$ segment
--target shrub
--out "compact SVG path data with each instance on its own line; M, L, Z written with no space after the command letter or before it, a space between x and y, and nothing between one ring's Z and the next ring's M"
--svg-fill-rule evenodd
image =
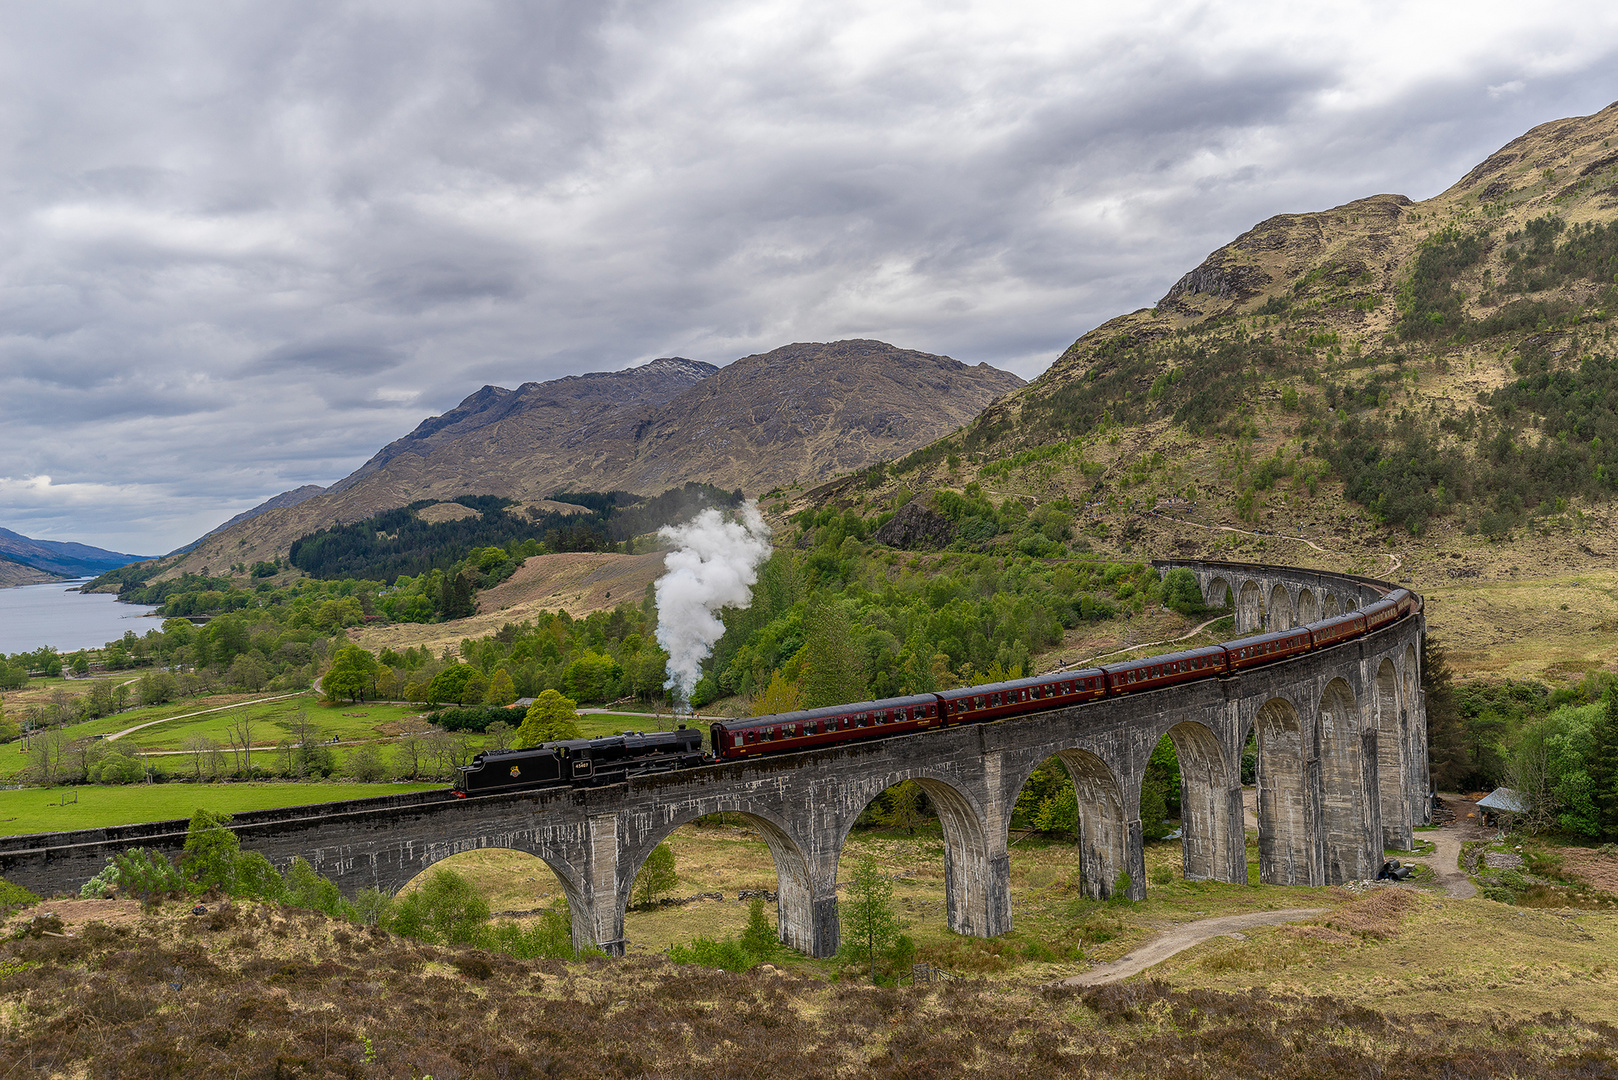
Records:
M676 945L670 948L670 958L677 964L694 964L737 972L747 971L756 963L739 941L731 940L721 941L699 936L688 945Z
M243 852L236 858L234 895L261 900L278 900L285 894L285 884L281 875L267 858L258 852Z
M81 899L97 899L106 898L114 892L118 884L118 872L113 857L109 856L106 864L100 872L92 877L82 886L79 894Z
M392 907L392 897L375 887L369 887L358 892L350 905L352 918L363 925L373 927L384 924Z
M25 888L0 878L0 908L25 907L39 902L41 898Z
M766 960L775 955L780 949L777 926L771 923L766 913L764 899L755 896L749 904L749 921L741 937L741 945L748 954L758 960Z
M300 857L294 859L285 876L285 887L282 899L288 905L321 912L330 915L343 914L343 902L337 886L330 880L316 873L310 864Z
M485 948L521 959L573 959L577 955L573 947L570 909L564 904L559 907L543 912L536 923L526 927L513 921L502 921L487 927L482 939Z
M489 906L464 876L440 867L432 871L422 887L398 901L389 918L389 928L400 934L441 945L473 945L481 939L490 914Z
M1182 567L1172 570L1164 577L1161 588L1164 606L1184 616L1191 617L1200 614L1206 610L1201 590L1194 574L1188 569Z
M185 891L187 883L185 878L164 853L146 848L127 849L114 860L120 890L126 895L141 900L144 905L151 906L161 899Z

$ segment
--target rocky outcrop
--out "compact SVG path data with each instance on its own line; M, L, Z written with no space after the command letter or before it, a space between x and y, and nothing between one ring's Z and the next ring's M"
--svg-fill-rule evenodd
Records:
M928 550L948 547L955 539L957 531L950 521L927 506L919 499L913 499L898 510L895 516L874 532L873 541L904 550Z

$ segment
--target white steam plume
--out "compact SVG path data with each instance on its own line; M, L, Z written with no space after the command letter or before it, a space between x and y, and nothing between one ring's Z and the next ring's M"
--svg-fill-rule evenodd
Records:
M655 584L658 612L657 640L669 655L667 688L673 691L679 702L687 703L701 675L700 665L725 630L717 612L726 607L747 607L759 566L771 553L770 529L761 516L756 501L749 500L739 511L739 520L727 521L717 509L706 509L684 525L662 527L658 535L680 546L665 558L666 572Z

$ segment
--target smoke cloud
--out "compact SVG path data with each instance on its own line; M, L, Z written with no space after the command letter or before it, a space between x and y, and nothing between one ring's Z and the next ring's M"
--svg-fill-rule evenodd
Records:
M725 607L747 607L760 564L770 555L770 530L754 501L749 501L740 509L737 520L728 520L716 509L704 510L686 524L661 528L658 535L680 546L665 557L667 572L655 584L658 612L657 640L669 655L667 686L681 703L687 703L701 675L701 665L725 630L717 614Z

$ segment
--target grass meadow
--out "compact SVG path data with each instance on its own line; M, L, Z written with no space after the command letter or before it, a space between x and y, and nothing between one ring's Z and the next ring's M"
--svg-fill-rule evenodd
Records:
M235 813L379 796L443 787L437 783L422 783L256 782L252 783L92 785L0 791L0 836L91 828L188 818L200 807L214 812Z

